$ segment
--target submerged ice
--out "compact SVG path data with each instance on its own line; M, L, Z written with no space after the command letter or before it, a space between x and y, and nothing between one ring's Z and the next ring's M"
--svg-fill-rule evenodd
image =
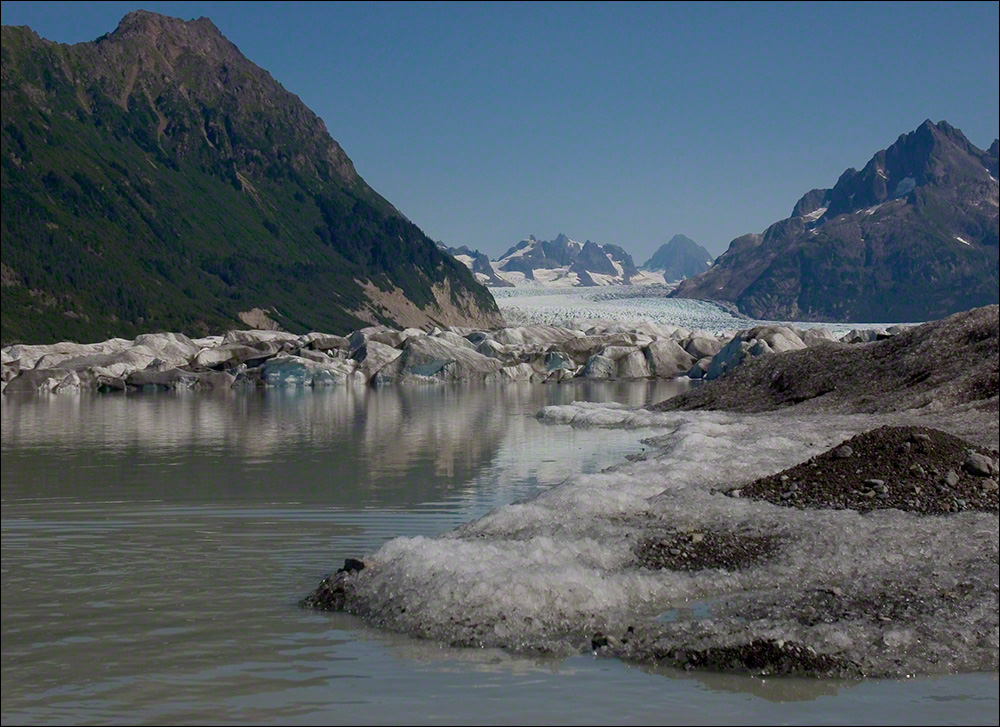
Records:
M598 646L630 659L744 668L755 659L790 664L796 671L879 676L998 668L998 519L995 513L968 512L945 517L925 517L887 509L863 515L851 510L803 510L728 496L724 491L803 461L872 426L871 417L791 414L657 413L615 405L575 404L544 409L539 418L557 425L656 427L654 455L600 473L577 476L533 499L497 508L481 519L436 538L396 538L366 559L365 569L342 579L343 607L382 627L453 644L566 654ZM768 543L761 556L703 568L660 568L647 556L650 542L683 554L673 543L727 542Z

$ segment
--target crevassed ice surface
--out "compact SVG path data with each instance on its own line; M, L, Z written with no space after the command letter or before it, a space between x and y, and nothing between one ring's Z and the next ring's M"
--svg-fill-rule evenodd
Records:
M719 492L802 461L871 426L870 417L765 415L741 416L718 413L653 413L612 404L577 403L544 408L542 418L552 423L610 427L661 427L663 452L649 461L626 463L610 471L580 475L529 500L501 507L442 538L395 538L370 557L374 566L358 576L350 605L378 625L451 643L569 654L585 648L593 631L621 635L629 625L677 646L722 647L758 639L794 641L854 663L866 674L886 675L996 669L998 649L998 520L995 514L969 512L947 517L920 517L889 509L864 516L849 510L804 511L729 497ZM637 541L673 528L780 537L780 550L772 559L740 570L658 571L640 567L632 549ZM812 623L801 616L810 598L833 588L855 607L848 617ZM656 617L675 608L678 615L667 620Z
M789 322L762 321L737 317L716 304L698 300L665 297L665 290L649 288L645 286L621 286L588 288L558 289L536 286L520 288L495 288L490 289L509 325L525 325L538 324L561 325L576 320L598 320L622 322L647 321L658 324L669 324L690 329L702 329L714 334L749 328L758 325ZM839 336L855 328L888 326L899 322L873 322L869 324L819 323L790 323L800 328L824 327Z

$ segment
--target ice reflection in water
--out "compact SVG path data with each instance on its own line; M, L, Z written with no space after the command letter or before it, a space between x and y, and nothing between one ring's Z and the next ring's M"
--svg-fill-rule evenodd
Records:
M793 696L763 694L749 706L740 690L760 691L760 680L653 673L584 655L566 660L526 659L491 650L458 650L371 630L351 617L300 611L294 602L341 558L372 552L394 535L436 535L503 503L533 494L578 472L598 470L642 449L643 431L579 430L541 425L531 416L543 406L581 399L621 401L638 405L670 395L669 383L406 389L177 396L4 398L0 407L2 459L2 721L243 722L317 720L358 721L464 721L661 722L666 709L679 720L793 719L809 715L769 701L839 694L839 709L864 715L866 700L893 698L908 719L934 719L934 700L997 690L994 682L936 680L920 696L890 684L882 693L848 683L805 682ZM963 715L995 715L995 701L981 708L964 698Z

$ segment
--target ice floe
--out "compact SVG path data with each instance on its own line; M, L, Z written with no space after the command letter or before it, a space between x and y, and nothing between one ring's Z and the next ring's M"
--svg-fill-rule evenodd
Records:
M728 496L724 491L803 461L872 426L871 417L785 414L653 413L622 406L579 404L546 408L540 415L546 422L579 426L652 427L658 452L644 461L626 463L601 473L578 476L532 499L497 508L486 516L438 538L397 538L366 558L366 568L341 580L341 606L378 626L452 644L562 654L612 646L618 655L640 660L666 659L671 654L725 654L734 649L766 649L776 661L804 664L804 671L883 676L998 668L998 531L996 514L968 512L938 519L887 509L864 515L851 510L803 510ZM700 539L719 536L771 543L768 556L739 566L690 569L654 568L640 557L643 543L667 539Z

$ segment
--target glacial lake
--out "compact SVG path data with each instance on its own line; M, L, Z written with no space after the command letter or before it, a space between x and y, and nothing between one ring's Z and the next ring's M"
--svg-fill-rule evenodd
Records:
M641 440L655 430L590 430L541 424L533 415L544 406L584 399L640 405L668 398L684 385L671 382L412 388L133 396L0 397L2 476L2 655L0 716L4 723L654 723L998 723L997 674L970 674L882 681L752 678L657 669L584 654L566 659L525 658L494 650L458 649L372 629L356 617L300 610L295 603L347 557L362 557L397 535L435 535L578 474L602 469L644 449Z

